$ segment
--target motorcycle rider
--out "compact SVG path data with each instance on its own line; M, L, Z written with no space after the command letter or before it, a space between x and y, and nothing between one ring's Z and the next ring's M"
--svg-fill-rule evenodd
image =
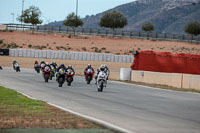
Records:
M35 69L35 65L38 64L39 66L39 62L37 61L34 62L34 67Z
M44 61L41 61L40 65L42 64L46 64L45 63Z
M46 64L45 63L44 61L41 61L40 65L41 70L43 71L44 67L41 66L42 64ZM45 66L46 65L44 65L44 66Z
M58 73L61 68L65 70L66 73L66 69L67 69L64 64L62 64L57 68L56 72L57 70L56 79L57 82L59 75L59 73Z
M66 71L67 68L66 68L64 64L62 64L57 68L57 72L60 72L58 71L62 68Z
M73 72L75 76L75 72L73 68L72 69L72 65L68 65L68 68L67 66L66 73L67 71L67 70L71 69Z
M87 81L87 74L86 76L88 69L91 69L93 73L94 72L95 72L91 65L92 64L88 64L84 71L84 74Z
M91 65L92 64L88 64L84 71L84 75L86 76L86 73L88 69L92 69L93 73L94 71L94 70Z
M38 61L35 61L34 65L37 64L39 64Z
M13 65L13 69L15 69L15 65L17 62L19 66L19 64L15 59L12 64Z
M44 66L44 68L47 66L51 69L50 65L47 61Z
M105 67L106 66L102 65L97 69L97 74L95 78L95 84L97 84L97 80L98 74L102 71L104 71L106 74Z
M110 73L109 69L106 64L104 64L106 75L107 73L107 78L106 78L108 81L109 73Z
M52 65L56 71L57 65L55 61L53 61L53 63L52 61L50 65Z

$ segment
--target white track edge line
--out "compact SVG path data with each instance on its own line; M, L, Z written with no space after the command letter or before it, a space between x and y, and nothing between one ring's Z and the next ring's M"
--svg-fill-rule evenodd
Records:
M95 118L85 115L79 113L71 110L69 109L67 109L63 107L59 106L49 102L46 102L50 105L53 106L62 110L78 116L84 118L88 120L104 126L110 129L125 133L135 133L137 132L133 132L120 127L116 126L112 124L99 119ZM26 94L20 91L16 91L19 93L20 93L25 96L31 99L36 100L37 100L37 99Z
M69 109L64 108L60 106L47 102L47 103L60 109L75 115L79 116L88 120L104 126L111 129L121 132L126 133L135 133L137 132L133 132L120 127L114 125L109 123L102 120L100 120L96 118L95 118L85 115L79 113L71 110Z

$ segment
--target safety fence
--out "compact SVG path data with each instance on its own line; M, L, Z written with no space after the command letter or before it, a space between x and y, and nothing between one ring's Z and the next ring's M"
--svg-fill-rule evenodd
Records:
M115 30L115 31L108 29L101 29L83 28L75 28L75 32L78 34L90 35L105 36L119 37L134 38L143 38L161 40L178 41L189 42L193 42L200 43L200 36L196 36L184 34L176 34L158 33L140 32L125 31L119 30ZM73 28L71 27L62 26L62 27L41 25L37 26L28 25L22 24L24 25L18 24L4 24L7 26L7 30L24 30L22 31L28 30L32 30L38 32L50 32L61 33L65 33L69 34L73 33Z
M38 58L55 59L72 60L90 61L94 61L111 62L115 62L128 63L132 63L134 58L134 56L128 55L117 55L104 53L100 53L84 52L59 51L49 50L42 50L24 49L10 49L9 52L9 56L20 57Z

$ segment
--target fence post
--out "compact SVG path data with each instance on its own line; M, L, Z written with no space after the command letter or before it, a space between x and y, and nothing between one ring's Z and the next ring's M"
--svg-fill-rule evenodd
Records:
M60 33L60 25L58 28L58 32Z
M184 40L185 36L183 34L182 36L182 40Z
M67 34L68 32L68 27L67 25L66 32Z
M129 35L130 35L131 38L132 36L132 32L131 31Z
M107 35L107 29L106 31L106 37Z
M164 39L166 40L166 32L164 35Z
M156 37L154 38L158 38L158 34L156 32Z
M82 28L82 35L84 32L84 28Z
M138 34L139 38L141 35L140 31Z
M92 35L92 29L90 27L90 35Z
M174 41L175 37L175 34L173 34L172 38Z

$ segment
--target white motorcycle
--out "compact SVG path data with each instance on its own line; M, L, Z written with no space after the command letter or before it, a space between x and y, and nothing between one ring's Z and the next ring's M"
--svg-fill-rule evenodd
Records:
M101 71L101 73L100 71L97 77L97 88L99 92L102 92L104 87L106 87L107 83L107 74L105 72Z
M15 63L13 68L15 68L13 69L17 71L15 72L20 72L20 67L18 63Z

